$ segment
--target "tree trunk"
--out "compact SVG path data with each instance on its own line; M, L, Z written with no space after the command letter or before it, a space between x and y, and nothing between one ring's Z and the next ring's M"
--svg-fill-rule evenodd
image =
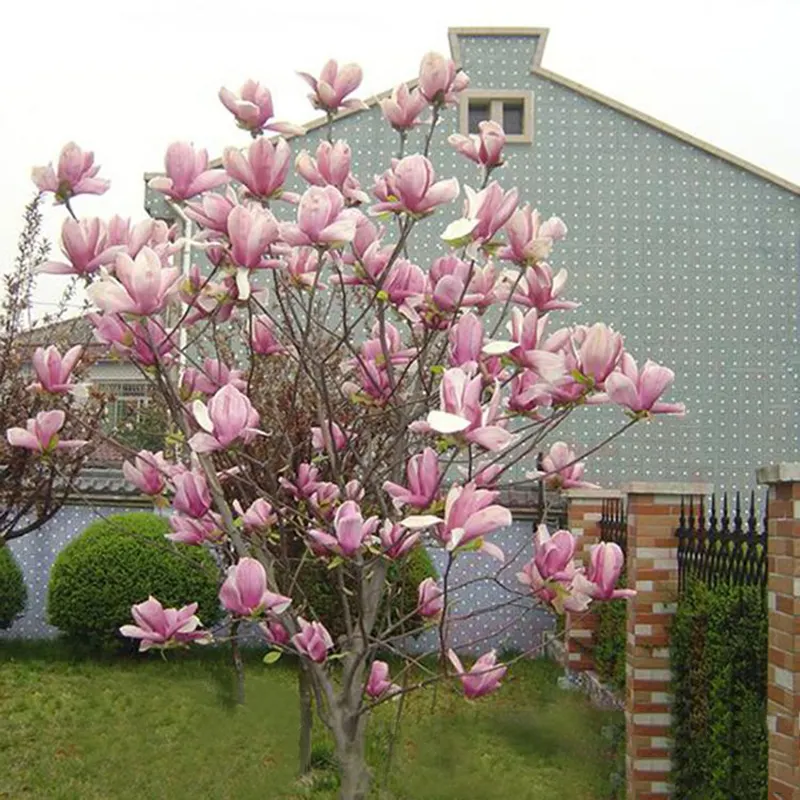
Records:
M340 793L340 800L366 800L370 784L370 774L364 756L365 727L358 724L354 739L350 739L341 747L337 748L337 752L341 782Z
M238 633L240 623L236 621L231 624L230 632L230 636L232 659L234 669L235 689L235 700L236 704L243 705L245 701L244 667L239 646Z
M311 680L305 665L301 663L298 670L298 684L300 721L299 744L299 771L301 776L307 774L311 769L313 716Z

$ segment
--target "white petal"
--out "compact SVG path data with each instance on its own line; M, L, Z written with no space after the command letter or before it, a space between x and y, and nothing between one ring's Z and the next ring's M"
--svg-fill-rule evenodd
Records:
M403 519L400 523L403 527L413 530L428 528L440 523L444 521L440 517L433 515L412 515Z
M236 282L239 298L240 300L245 301L250 298L251 290L249 278L249 270L241 268L237 270L236 277Z
M214 427L205 404L199 400L195 400L192 404L192 412L195 419L199 426L208 433L213 433Z
M480 222L476 219L471 219L461 218L450 223L441 235L441 239L449 243L457 243L469 237Z
M510 352L520 345L516 342L505 340L495 340L497 341L487 342L482 349L482 352L487 355L503 355Z
M450 413L437 410L431 410L427 417L427 423L436 433L449 434L460 432L465 430L470 426L470 422L462 417Z
M463 538L465 531L463 528L456 528L451 531L450 538L446 546L446 550L451 551L457 548Z

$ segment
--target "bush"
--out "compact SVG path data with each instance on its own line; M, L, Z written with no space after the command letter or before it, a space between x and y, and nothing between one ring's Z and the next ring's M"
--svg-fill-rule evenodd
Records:
M92 524L59 554L51 571L48 598L48 621L70 637L100 646L123 641L118 633L119 626L131 621L130 607L154 595L166 607L181 606L194 601L199 602L198 615L205 625L211 625L221 619L222 613L218 600L218 570L211 555L203 549L172 543L163 536L170 530L167 519L147 512L111 516Z
M387 581L394 592L386 594L378 620L388 619L390 625L414 611L418 601L417 589L420 583L427 577L438 578L437 573L426 550L422 547L415 547L405 558L391 563L387 573ZM307 563L302 569L299 582L298 606L306 604L316 611L319 619L329 630L334 639L345 633L344 615L336 583L336 574L321 563ZM418 627L422 621L416 614L399 627L397 632L410 631Z
M27 593L22 572L15 560L9 547L0 541L0 629L9 629L14 621L24 610L27 598Z
M680 601L671 634L671 661L674 693L673 730L675 745L673 761L673 779L677 796L689 800L765 800L767 796L767 756L766 705L768 622L764 591L759 587L737 587L724 584L711 588L698 581L690 583Z
M593 652L595 666L601 680L617 691L624 692L625 686L626 638L627 600L615 600L607 602L597 603L595 607L597 616L596 645ZM618 586L623 588L627 585L624 573L618 581Z

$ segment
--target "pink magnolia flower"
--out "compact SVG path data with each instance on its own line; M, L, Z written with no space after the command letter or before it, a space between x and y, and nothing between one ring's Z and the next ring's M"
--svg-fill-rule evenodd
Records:
M582 343L578 349L579 369L582 375L590 379L594 387L602 387L606 378L614 371L621 357L623 350L623 337L602 323L597 323L589 328Z
M181 275L180 268L163 267L158 255L148 247L143 247L134 260L124 252L116 256L115 276L107 274L92 283L87 289L87 293L100 310L113 313L127 313L143 316L148 316L159 313L168 305L177 292Z
M484 352L495 352L494 347L498 348L497 353L506 352L521 367L533 370L543 382L551 384L562 379L566 372L566 356L562 349L569 343L569 332L565 330L564 336L560 335L556 339L544 341L544 333L548 317L539 314L535 307L524 313L519 308L512 308L510 322L511 338L517 346L513 347L510 343L498 342L487 345ZM506 344L510 345L507 349L503 349ZM584 394L587 388L583 386Z
M269 247L278 241L280 237L278 222L271 212L258 206L238 206L231 211L227 221L227 231L231 244L230 254L234 265L247 269L257 269L279 265L276 260L264 258Z
M253 352L259 355L266 356L277 355L285 353L286 349L279 343L274 333L274 325L271 319L265 315L261 315L254 318L253 322L251 340L251 345Z
M419 80L419 91L428 103L436 106L456 104L458 100L458 93L464 90L469 84L469 78L464 72L457 70L455 62L438 53L429 52L423 58L420 65Z
M405 504L420 510L428 508L438 497L441 480L438 455L432 448L427 447L422 452L411 457L406 466L407 486L402 486L387 480L382 487L391 497L395 508L402 508Z
M308 534L312 541L322 549L332 553L336 553L346 558L353 557L378 529L379 519L373 516L364 521L359 505L354 501L348 499L336 511L333 524L335 536L317 529L310 529Z
M423 580L418 587L418 598L417 613L421 616L427 618L436 618L440 616L444 608L444 592L436 583L433 578L430 577Z
M318 517L327 522L331 520L334 514L334 510L340 499L340 489L336 484L331 482L322 481L315 484L313 490L308 498L308 503L312 510ZM326 547L316 544L312 538L312 549L316 554L323 555L327 553Z
M401 690L399 686L391 682L389 675L389 665L385 662L377 660L372 662L368 679L365 688L365 692L370 698L377 699L388 697L395 694Z
M420 539L420 533L412 533L399 524L393 523L389 520L385 520L380 530L379 534L384 555L388 558L393 560L403 557L419 543Z
M250 145L246 155L237 148L231 147L225 148L222 159L224 168L230 177L245 186L251 195L260 200L268 200L274 198L294 199L295 195L289 192L284 198L283 188L291 163L291 149L284 139L269 140L260 137Z
M542 460L542 471L537 471L526 473L527 478L540 479L544 477L547 483L557 488L569 489L574 488L600 488L597 484L590 483L583 480L583 476L585 468L585 462L575 461L576 457L575 453L565 442L556 442L551 447L549 452Z
M240 205L237 197L231 186L223 193L213 192L205 193L198 202L187 203L185 211L187 217L196 222L208 231L212 231L222 234L228 234L228 219L231 212Z
M311 186L302 196L298 207L297 222L281 224L281 236L288 244L296 246L337 246L352 240L355 236L358 214L355 210L345 209L343 195L333 186Z
M189 396L195 392L211 395L227 384L231 384L241 391L245 390L246 384L243 371L239 369L231 369L221 361L211 358L204 358L202 369L190 367L184 371L181 381Z
M195 518L178 513L170 515L169 521L172 533L166 535L166 539L191 546L199 546L209 542L218 543L223 536L219 523L212 515L208 514L200 518Z
M611 373L606 379L605 386L607 394L611 401L626 408L635 415L672 414L685 415L685 405L681 403L670 403L660 402L660 398L674 381L674 372L648 359L640 373L635 360L626 352L621 359L619 371Z
M502 426L494 423L498 421L500 407L501 393L498 385L495 386L491 402L485 409L480 405L483 392L483 383L481 375L475 375L461 367L453 367L444 372L440 386L440 409L430 411L425 422L412 423L412 430L423 433L432 432L448 436L458 437L492 451L503 449L511 441L511 434Z
M493 181L485 188L476 193L471 187L465 186L464 218L451 224L442 235L442 239L456 246L466 241L481 243L488 243L497 232L505 225L516 209L518 200L518 192L515 188L505 193L497 182Z
M143 652L152 648L163 649L188 643L193 641L199 644L206 644L212 639L207 631L198 630L202 623L195 614L198 604L193 603L179 609L171 608L164 609L159 601L150 595L147 601L132 606L131 612L136 625L122 625L119 632L126 637L141 640L139 651Z
M533 210L527 204L513 213L505 228L509 244L498 252L499 258L515 262L521 266L529 266L546 260L550 255L554 242L562 240L566 235L567 227L558 217L553 217L545 222L541 221L541 216L537 210Z
M272 97L270 91L254 80L248 79L241 88L238 97L227 88L221 88L218 95L221 102L234 116L239 127L250 132L254 135L259 135L268 130L288 135L304 135L304 128L284 122L270 122L274 114Z
M295 500L307 499L310 498L320 485L319 479L319 469L305 462L298 466L296 475L293 483L283 476L279 477L279 484L291 494Z
M317 147L315 159L305 150L298 155L295 164L296 172L311 185L320 186L333 186L339 190L346 199L352 203L365 203L369 201L369 196L362 190L357 180L351 173L351 151L349 145L341 139L333 144L323 139Z
M475 699L494 692L500 687L500 683L507 671L507 666L497 663L496 652L492 650L478 658L469 671L465 670L460 660L452 648L448 652L448 657L455 670L461 682L464 694L469 699Z
M371 208L373 212L406 213L421 216L429 214L438 206L452 201L459 194L459 185L457 179L453 178L436 182L436 176L431 163L425 156L417 154L400 159L392 159L392 168L377 179L373 191L379 202Z
M40 411L35 418L28 419L25 428L17 427L11 427L6 432L7 441L12 446L31 450L41 455L49 453L59 449L73 449L81 447L88 443L86 440L60 440L57 433L62 429L66 419L65 411L60 410Z
M158 191L177 201L182 201L225 184L228 180L228 175L222 169L208 169L208 152L204 149L195 149L192 144L184 142L175 142L168 147L165 157L165 166L166 176L159 176L151 179L148 184L153 190Z
M473 313L469 312L460 317L457 323L450 328L448 335L450 345L448 353L450 365L475 369L480 362L482 353L484 338L484 330L482 321Z
M498 529L509 526L512 521L511 513L504 507L493 502L499 497L499 492L477 488L473 481L463 487L456 485L452 486L448 493L445 504L444 519L437 529L437 535L450 552L473 542L475 548L502 562L504 558L503 552L497 546L484 541L484 536Z
M196 453L207 453L225 449L239 440L246 444L252 441L253 437L260 432L256 427L259 423L259 416L248 398L233 385L229 383L217 391L207 405L198 399L192 403L192 410L195 420L202 430L191 437L189 441L190 448Z
M113 262L119 252L124 251L124 246L113 245L109 242L108 233L105 223L98 218L76 220L69 218L63 221L61 236L61 250L68 261L46 261L36 270L42 273L86 276Z
M346 432L335 422L324 421L324 427L316 426L312 426L311 430L312 434L312 448L317 451L323 451L331 448L335 451L340 451L347 447L352 437Z
M165 488L170 474L170 466L164 457L161 451L154 453L142 449L136 456L133 464L126 460L122 463L122 470L126 480L145 495L156 496L161 494Z
M636 591L631 589L617 589L616 585L624 566L624 555L620 547L615 543L603 542L590 547L590 565L586 576L580 575L576 578L576 584L579 589L595 600L607 600L629 598L636 595Z
M495 121L485 120L478 124L479 134L473 135L452 134L448 139L449 144L455 148L457 152L478 164L490 168L496 167L503 164L502 151L506 141L506 135L501 125Z
M367 107L363 102L354 98L346 99L362 82L362 70L357 64L351 63L346 64L339 68L337 61L330 59L324 66L318 79L307 73L297 72L310 86L313 91L308 97L315 108L331 113L337 112L340 108L351 109L361 109Z
M176 490L172 503L173 509L196 519L204 517L211 508L212 500L206 480L203 474L195 471L188 470L174 476L173 480Z
M566 269L562 269L554 276L551 267L543 261L525 269L523 280L519 284L513 295L513 301L518 304L529 308L533 307L542 313L553 310L572 310L579 307L579 303L559 299L560 294L566 284L568 273Z
M28 387L38 391L56 394L68 393L76 386L71 381L71 373L80 358L83 351L82 347L78 345L71 348L62 357L59 351L53 344L46 348L38 347L32 357L32 364L38 380Z
M123 218L116 214L107 222L107 244L113 247L120 246L134 259L142 247L165 243L168 239L166 223L160 220L148 219L133 224L129 218Z
M271 504L266 499L260 498L252 503L245 512L243 511L238 501L234 501L234 507L241 518L244 526L245 531L254 532L266 529L277 523L278 518Z
M572 564L560 579L546 578L541 575L534 559L531 559L516 576L519 581L530 589L532 594L540 600L553 606L558 613L569 612L578 613L586 610L591 602L591 597L582 590L577 584L581 574Z
M259 627L270 645L282 647L288 645L291 640L287 630L278 620L267 620L267 621L259 623Z
M384 117L396 131L408 131L421 124L419 116L428 103L418 88L410 91L405 83L400 83L392 92L391 97L382 99L379 103Z
M310 623L301 617L297 621L301 631L292 637L292 642L299 653L317 663L323 663L327 658L328 651L333 649L334 645L332 638L323 624L315 621Z
M172 353L176 347L175 335L168 334L159 316L146 319L125 320L118 314L103 314L91 313L87 315L95 328L94 333L96 339L103 344L110 344L116 352L129 358L134 362L143 366L168 365L172 360Z
M537 409L551 406L553 401L549 388L533 370L525 369L520 373L513 377L511 383L511 393L509 397L508 406L510 411L523 414L536 414Z
M286 274L291 284L300 289L309 289L316 283L321 288L325 288L325 284L317 277L320 267L320 259L318 251L311 247L296 247L292 251L285 265Z
M413 321L417 316L415 309L423 299L426 287L426 275L419 266L405 259L398 259L389 269L384 280L382 289L386 294L390 303L398 308L399 312Z
M569 530L559 530L551 535L545 524L539 524L534 539L534 561L539 572L543 579L568 580L574 576L575 571L573 560L576 544L574 535Z
M291 604L291 599L271 592L267 588L267 580L265 568L258 560L248 557L243 557L234 565L228 568L225 580L219 592L220 601L225 609L237 616L249 617L266 612L278 614L284 613Z
M110 186L110 182L96 177L101 166L94 164L94 154L90 151L83 152L75 142L69 142L61 150L56 171L51 163L44 167L35 167L32 171L32 178L40 192L54 192L56 203L62 203L79 194L104 194Z

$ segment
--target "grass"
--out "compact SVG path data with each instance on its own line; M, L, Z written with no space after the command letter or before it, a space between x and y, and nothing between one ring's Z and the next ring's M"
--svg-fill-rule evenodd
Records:
M294 672L290 663L264 667L257 653L248 654L246 706L237 708L232 702L232 681L224 651L170 653L166 663L160 657L87 659L56 643L0 642L0 798L46 798L73 800L214 798L248 800L312 798L330 800L336 797L335 773L320 769L311 787L296 781L297 710ZM606 800L612 756L600 730L613 719L608 713L590 708L580 695L562 692L556 685L559 669L545 661L517 664L502 690L493 697L469 704L448 687L440 686L432 713L433 689L408 697L388 783L384 777L394 704L387 704L372 715L369 755L383 797L395 800L463 800L470 797L525 800ZM322 731L317 732L316 761L329 759L330 748Z

